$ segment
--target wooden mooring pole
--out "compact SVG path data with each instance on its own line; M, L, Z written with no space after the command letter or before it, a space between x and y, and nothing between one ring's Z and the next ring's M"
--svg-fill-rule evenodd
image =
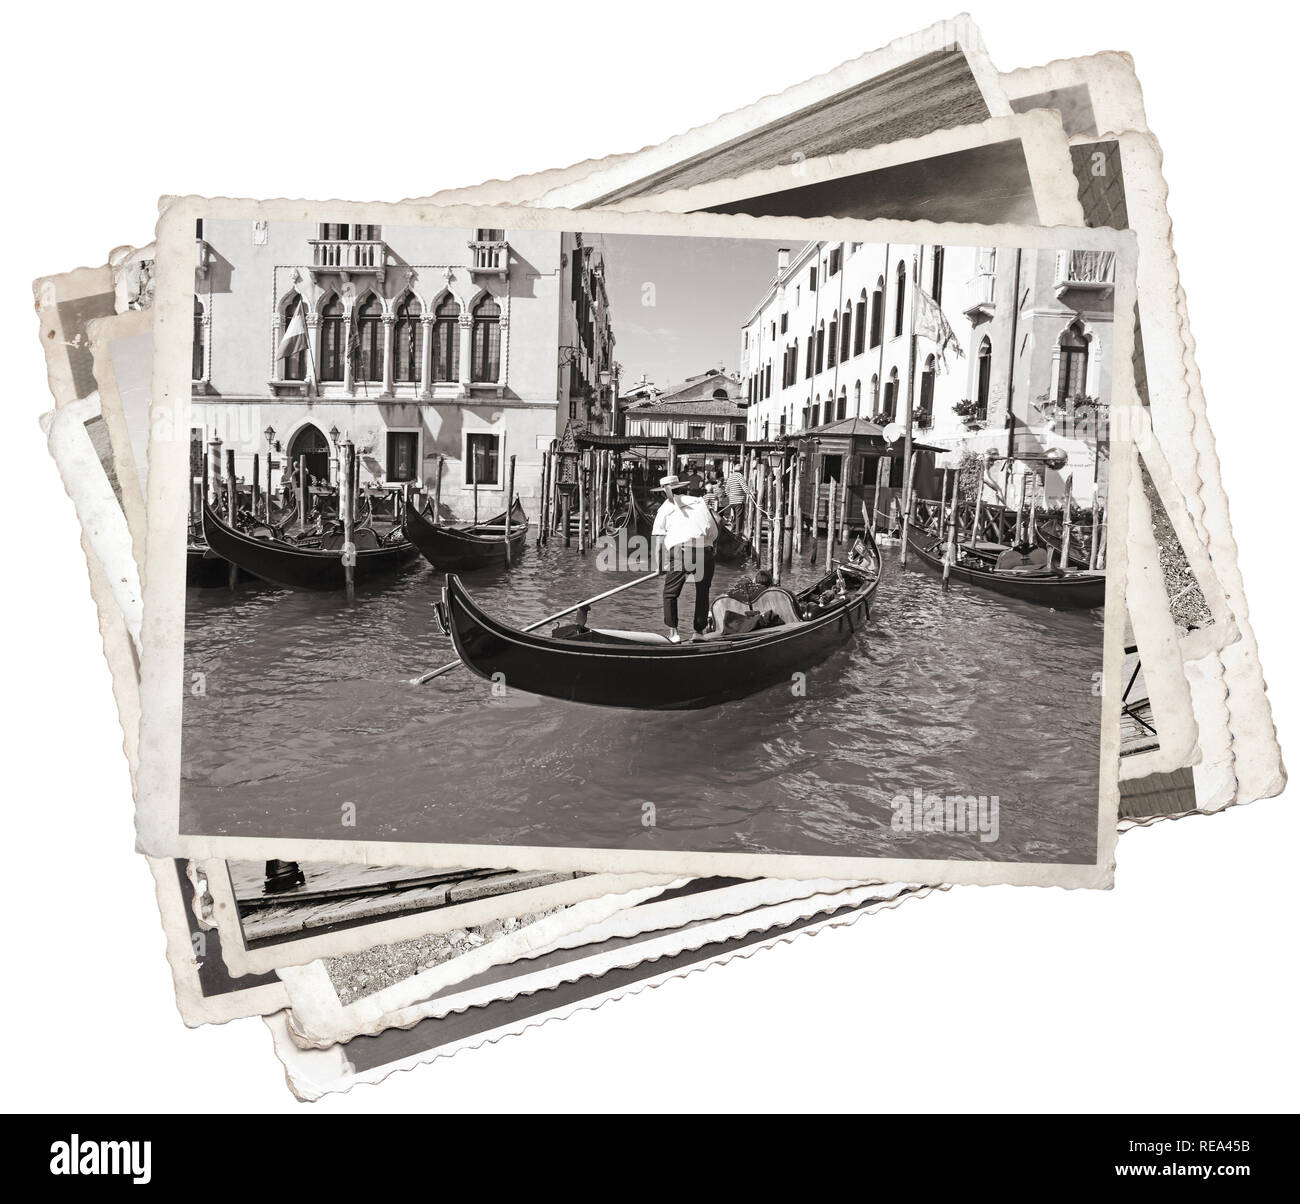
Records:
M917 454L914 449L906 468L904 492L900 512L900 566L905 568L907 560L907 543L914 502L914 486L917 458Z
M1060 562L1059 567L1063 570L1069 568L1070 548L1072 533L1071 508L1072 500L1072 475L1066 478L1062 514Z
M543 451L541 458L540 483L539 490L540 506L536 546L540 548L545 541L545 535L549 518L550 497L549 492L549 473L551 460L548 452Z
M510 455L508 464L506 494L506 515L504 527L505 561L508 567L511 563L511 549L512 523L516 462L516 455Z
M351 440L347 439L340 444L339 507L343 523L343 547L341 551L341 558L344 569L346 596L349 602L354 599L354 569L356 554L354 538L354 501L355 481L354 472L355 450Z
M300 531L305 531L307 523L307 505L308 501L306 459L305 454L298 457L296 495L299 527Z
M834 549L834 519L836 507L836 491L837 483L833 476L828 483L828 505L827 520L828 526L825 550L825 568L828 573L831 569Z
M231 449L226 451L227 481L227 522L233 529L236 525L238 507L237 496L237 487L235 471L235 451ZM228 588L233 591L237 586L238 567L232 562L229 567L228 578Z

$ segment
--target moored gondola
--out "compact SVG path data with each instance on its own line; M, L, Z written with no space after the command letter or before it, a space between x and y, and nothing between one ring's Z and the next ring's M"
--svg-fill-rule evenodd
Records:
M1069 563L1070 567L1084 569L1090 568L1090 552L1084 541L1091 538L1091 524L1081 526L1076 525L1071 528ZM1044 519L1039 519L1034 526L1040 543L1057 553L1058 564L1061 547L1062 525L1059 517Z
M793 673L805 672L853 638L869 620L869 607L880 581L880 555L869 538L858 554L797 595L779 587L766 590L748 608L730 598L718 598L712 610L717 630L698 642L671 643L662 634L589 628L581 611L578 623L547 636L519 630L490 616L479 607L456 575L448 576L441 611L461 661L478 675L536 695L600 706L658 710L695 709L743 698L780 683L789 684Z
M433 522L413 504L405 512L402 529L405 536L436 569L446 571L464 571L507 563L506 516L505 511L481 524L463 527L445 526ZM514 562L526 547L528 524L527 515L520 501L516 498L510 512L509 561Z
M203 510L203 531L209 550L257 578L289 588L312 590L344 589L347 584L341 535L320 537L318 546L307 546L271 537L260 537L237 530L226 523L208 505ZM418 554L410 542L401 537L400 527L382 535L369 528L362 528L353 535L356 549L353 580L359 586L397 571Z
M949 568L951 578L998 594L1057 609L1092 609L1105 605L1105 572L1051 569L998 569L960 561ZM944 558L943 544L933 532L911 528L908 532L908 550L925 568L942 575Z
M231 563L213 552L205 543L192 541L187 544L186 586L201 588L212 588L229 585ZM239 570L239 578L247 580L247 574Z

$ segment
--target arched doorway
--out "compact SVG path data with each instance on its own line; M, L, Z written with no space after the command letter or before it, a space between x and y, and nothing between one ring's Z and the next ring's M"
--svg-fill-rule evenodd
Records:
M331 450L327 437L315 425L307 424L297 432L290 444L288 454L291 466L295 472L299 458L304 456L308 472L317 483L329 484L329 470Z

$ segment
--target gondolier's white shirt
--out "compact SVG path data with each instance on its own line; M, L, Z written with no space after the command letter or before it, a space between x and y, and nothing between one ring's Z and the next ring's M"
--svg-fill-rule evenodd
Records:
M709 548L715 544L719 533L717 523L705 499L684 495L678 495L679 506L674 500L666 499L657 512L651 535L663 538L665 550L687 545Z

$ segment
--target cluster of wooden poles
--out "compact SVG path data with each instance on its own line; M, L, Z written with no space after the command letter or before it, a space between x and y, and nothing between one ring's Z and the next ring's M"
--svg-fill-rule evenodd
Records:
M353 441L346 439L339 443L338 513L343 524L344 547L341 552L345 573L347 595L350 600L354 589L353 572L355 564L355 523L358 516L359 465ZM209 444L209 456L204 462L204 482L195 485L194 509L200 513L209 492L207 467L210 461L213 488L221 487L224 479L225 520L229 526L236 527L239 510L239 485L235 469L235 451L229 448L225 453L225 474L223 479L221 440L215 439ZM275 492L272 457L267 454L265 484L263 488L259 452L252 455L249 511L255 520L262 520L272 529L275 523L271 501ZM300 456L292 472L299 530L305 530L310 509L309 484L306 456ZM230 587L234 587L238 569L233 563L230 568Z
M557 441L552 440L550 449L542 453L541 474L541 509L537 539L539 546L546 543L557 529L562 532L565 547L571 546L576 531L579 552L584 553L593 545L595 538L606 530L616 498L616 485L621 469L621 453L613 449L589 448L567 456L558 450ZM572 480L563 481L562 460L573 459Z
M947 589L952 566L957 563L960 546L976 547L983 534L991 534L993 544L1012 546L1024 544L1038 545L1038 515L1050 512L1037 487L1038 476L1028 471L1023 476L1019 503L1015 510L1001 506L985 506L982 487L977 489L974 502L962 502L959 497L960 480L957 470L944 469L941 499L932 505L938 510L944 543L943 583ZM1089 572L1104 569L1106 553L1105 505L1098 500L1094 509L1089 547ZM1072 478L1067 476L1061 510L1061 527L1058 568L1069 569L1073 527ZM1052 556L1059 551L1049 546L1048 567L1052 567ZM1029 480L1036 482L1033 491L1028 488ZM912 502L913 520L918 499Z

